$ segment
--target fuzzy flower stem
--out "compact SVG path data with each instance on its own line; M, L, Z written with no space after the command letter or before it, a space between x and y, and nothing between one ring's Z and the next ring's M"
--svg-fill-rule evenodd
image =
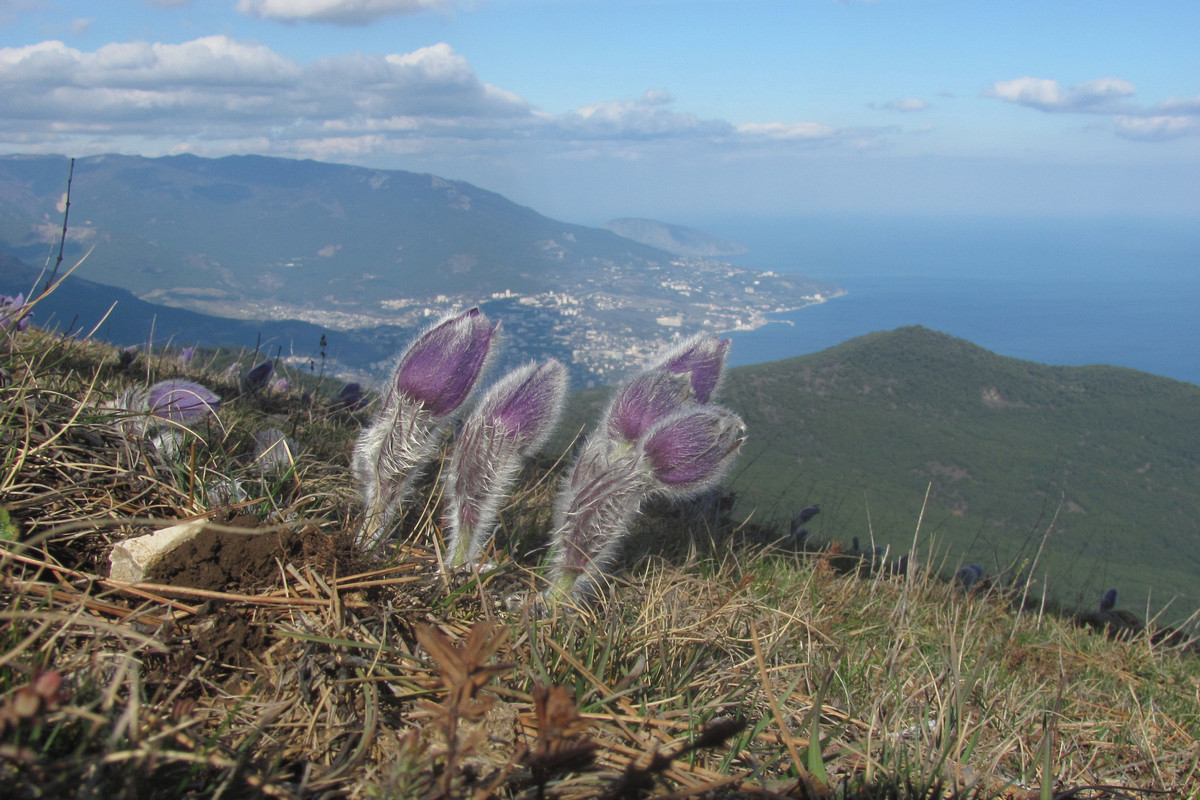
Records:
M559 361L551 360L539 366L531 364L511 372L488 391L465 423L443 476L447 508L444 520L449 536L448 567L459 568L477 560L493 535L500 506L510 491L525 458L539 449L556 424L561 413L567 382L566 369Z
M640 451L636 447L613 448L603 437L592 437L584 446L561 490L553 523L551 565L551 600L560 600L591 585L597 572L615 555L618 544L625 535L644 498L655 489L655 482Z
M496 330L476 308L444 319L420 334L401 356L392 373L383 404L375 420L358 437L352 459L352 470L362 490L366 509L363 526L358 535L359 543L372 550L383 540L400 504L411 490L421 467L433 456L439 442L444 422L467 399L486 363Z

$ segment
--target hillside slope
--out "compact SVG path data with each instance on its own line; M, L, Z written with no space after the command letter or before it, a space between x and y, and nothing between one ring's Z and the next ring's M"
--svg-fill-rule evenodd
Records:
M813 355L731 370L724 392L725 402L745 416L751 435L735 486L764 518L788 516L795 508L820 502L823 512L810 526L842 540L854 535L907 550L929 491L921 532L953 548L954 557L988 564L990 571L1020 555L1032 557L1043 534L1050 529L1042 564L1053 573L1052 586L1066 599L1090 606L1107 585L1119 586L1130 601L1153 589L1155 606L1176 597L1185 616L1200 605L1200 387L1131 370L1106 366L1052 367L1000 356L960 339L916 326L867 335Z

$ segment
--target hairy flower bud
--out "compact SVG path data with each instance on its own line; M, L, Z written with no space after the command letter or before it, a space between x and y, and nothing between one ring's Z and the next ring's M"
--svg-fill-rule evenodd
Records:
M177 423L188 423L218 410L221 404L221 399L207 388L195 382L175 379L155 383L145 393L145 410L151 417Z
M476 307L468 311L444 320L418 337L401 358L393 374L392 392L398 392L420 402L437 418L455 410L469 395L486 361L495 330Z
M241 377L240 384L240 391L244 394L257 394L267 388L274 373L275 366L273 360L269 360L254 367Z
M447 505L445 525L449 535L448 567L459 567L477 560L493 534L500 505L507 496L525 458L535 452L551 433L561 413L567 382L566 368L555 359L539 365L531 364L510 372L487 392L464 424L443 477Z
M673 414L656 425L644 436L641 445L654 475L664 489L674 495L691 494L709 487L723 476L744 439L745 425L738 416L721 407L698 407Z
M720 384L724 369L725 360L730 344L730 339L719 339L714 336L701 334L688 339L667 354L657 367L676 375L686 376L690 383L693 395L698 403L705 404L710 401Z
M420 468L431 458L439 442L443 422L469 395L485 365L496 330L476 308L441 321L421 334L401 356L391 376L387 393L374 422L361 433L356 443L352 461L353 471L363 491L366 513L359 540L371 548L382 539L400 503L408 494Z
M656 370L639 375L621 387L614 396L605 413L599 428L615 442L635 442L650 428L660 420L683 407L689 400L690 390L686 381L666 371Z

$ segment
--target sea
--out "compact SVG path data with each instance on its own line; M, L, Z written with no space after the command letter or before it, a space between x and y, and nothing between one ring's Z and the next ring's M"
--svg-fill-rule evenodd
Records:
M998 354L1053 365L1112 364L1200 385L1200 218L897 217L812 215L801 217L716 217L691 221L692 226L745 246L748 253L721 259L756 269L799 274L835 285L847 292L824 303L773 316L771 323L753 331L732 332L731 366L758 363L816 352L869 332L917 324L971 341Z

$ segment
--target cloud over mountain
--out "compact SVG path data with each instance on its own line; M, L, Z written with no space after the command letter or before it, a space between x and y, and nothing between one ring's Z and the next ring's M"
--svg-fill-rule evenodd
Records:
M8 111L0 122L0 148L55 152L193 152L209 156L250 151L347 161L371 155L415 152L478 155L492 148L506 152L539 144L550 152L595 152L596 142L609 142L628 153L631 146L666 139L708 146L735 140L748 147L764 141L835 139L839 129L821 122L774 122L738 124L675 110L670 92L655 88L636 98L595 102L561 114L542 113L516 93L482 81L468 60L444 42L405 53L334 55L304 65L263 45L216 34L176 44L140 42L112 43L88 53L55 40L19 47L0 48L0 102ZM399 6L394 3L334 4L314 1L294 7L315 13L334 6L367 14Z

